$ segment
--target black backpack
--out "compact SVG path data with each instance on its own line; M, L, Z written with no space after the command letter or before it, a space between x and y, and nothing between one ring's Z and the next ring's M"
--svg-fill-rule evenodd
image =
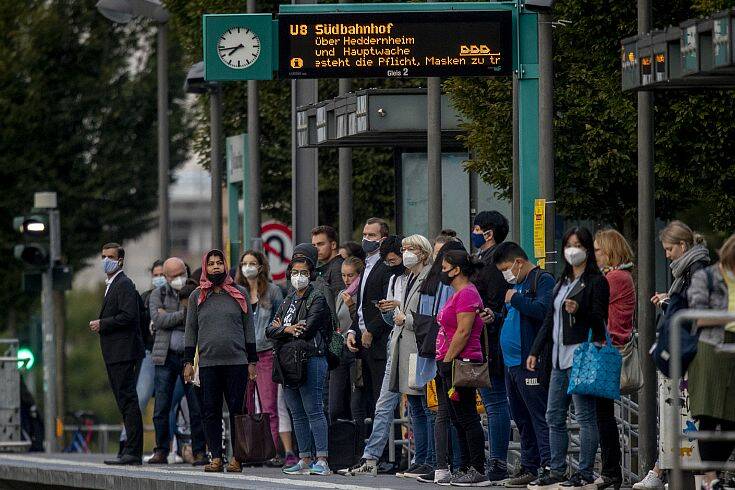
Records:
M360 432L355 422L350 420L336 420L329 425L328 438L328 446L330 451L329 462L330 467L336 470L350 467L356 464L361 457Z
M653 347L651 355L655 365L661 373L670 378L670 345L672 321L674 314L689 307L687 297L683 294L676 293L670 296L668 306L664 315L661 320L657 329L657 340ZM700 330L692 331L693 322L687 321L680 324L680 341L681 375L686 373L689 365L696 355ZM710 268L705 268L708 291L712 292L714 288L714 279Z

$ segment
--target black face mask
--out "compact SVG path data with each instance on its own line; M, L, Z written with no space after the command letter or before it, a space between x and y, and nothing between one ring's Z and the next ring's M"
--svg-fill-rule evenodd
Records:
M401 275L405 272L406 268L405 267L402 263L397 265L388 267L392 275Z
M212 285L218 286L222 284L227 276L227 273L228 272L224 271L219 273L209 274L208 275L209 280L214 284Z
M439 279L442 283L448 286L450 286L456 276L452 277L449 276L449 271L442 271L440 274Z

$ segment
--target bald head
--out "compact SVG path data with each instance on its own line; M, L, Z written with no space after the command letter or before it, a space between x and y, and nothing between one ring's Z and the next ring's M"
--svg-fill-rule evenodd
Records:
M163 267L164 271L164 275L169 282L170 282L175 278L179 276L186 276L186 267L184 261L177 257L171 257L165 261Z

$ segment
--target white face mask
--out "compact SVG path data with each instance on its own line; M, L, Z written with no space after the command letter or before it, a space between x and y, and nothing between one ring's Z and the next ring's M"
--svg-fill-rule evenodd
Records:
M419 257L415 253L408 251L404 252L402 256L403 265L408 268L413 267L419 263Z
M569 246L564 251L564 255L567 262L571 265L575 267L581 265L585 261L587 257L587 252L582 248Z
M506 282L512 285L518 284L517 283L517 276L514 275L512 271L514 263L508 270L501 271Z
M241 267L242 274L248 279L253 279L257 277L258 273L258 267L253 265L245 265Z
M301 290L307 287L309 283L309 278L304 276L299 275L297 276L292 276L291 279L291 283L296 290Z
M178 276L173 279L170 284L173 289L177 291L181 290L186 283L187 278L186 277L182 275L183 276Z

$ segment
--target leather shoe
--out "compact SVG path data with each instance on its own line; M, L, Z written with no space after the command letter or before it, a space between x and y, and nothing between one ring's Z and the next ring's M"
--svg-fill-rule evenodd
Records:
M193 458L192 466L203 466L209 463L209 459L207 458L206 454L202 453L198 453L194 455L194 460Z
M167 454L161 451L156 451L148 461L147 463L150 464L168 464L168 459Z
M111 465L142 465L141 457L136 457L132 455L124 455L119 458L112 459L104 461L104 464Z

